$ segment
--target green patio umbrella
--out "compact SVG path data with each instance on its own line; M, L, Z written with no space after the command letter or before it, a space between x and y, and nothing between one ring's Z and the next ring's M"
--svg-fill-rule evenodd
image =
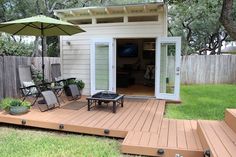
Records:
M34 36L41 36L42 40L42 50L44 49L43 46L43 37L48 36L70 35L72 35L77 33L86 32L78 26L74 25L70 23L41 15L37 15L39 16L35 16L28 18L20 19L12 21L1 23L0 24L0 32L5 32L14 35ZM44 54L42 51L42 64L43 82L44 80Z

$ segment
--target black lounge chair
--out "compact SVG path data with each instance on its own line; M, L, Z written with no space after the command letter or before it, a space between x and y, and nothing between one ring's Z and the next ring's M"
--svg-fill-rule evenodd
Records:
M61 67L60 69L61 65L58 63L54 63L56 64L51 64L51 74L52 80L55 84L55 90L56 88L55 93L58 94L56 95L60 97L62 94L64 90L64 88L63 88L67 81L74 80L77 78L63 78L61 75Z
M59 103L57 98L52 90L50 90L50 87L51 83L45 83L36 85L33 81L31 73L31 67L27 65L20 65L18 68L20 82L21 84L20 90L22 95L22 101L25 101L27 97L35 98L32 104L31 105L33 106L41 96L42 97L45 99L39 100L38 104L39 108L41 111L45 111L52 108L53 105L54 107L56 103L55 99L59 105L60 107L60 103ZM44 105L46 106L45 108L47 109L42 109L43 104Z
M49 90L41 92L42 95L44 99L45 103L41 104L38 105L38 106L40 110L41 111L43 112L54 108L57 107L61 108L60 107L60 103L57 97L53 91Z
M76 84L72 84L68 86L71 94L71 99L68 100L77 100L81 98L81 93L79 89Z
M34 97L34 101L33 102L31 105L33 106L36 102L38 99L40 95L40 90L38 86L37 87L33 81L31 73L31 67L26 65L19 65L18 70L19 74L20 86L20 90L23 98L22 101L26 101L24 100L28 97Z

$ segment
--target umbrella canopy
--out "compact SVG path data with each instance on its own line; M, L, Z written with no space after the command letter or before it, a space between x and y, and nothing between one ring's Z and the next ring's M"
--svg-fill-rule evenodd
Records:
M37 15L39 16L35 16L28 18L20 19L12 21L1 23L0 24L0 32L5 32L14 35L34 36L41 36L42 38L42 50L44 50L43 45L43 37L46 36L52 36L67 35L71 35L83 32L85 32L84 30L77 26L70 23L41 15ZM44 54L42 51L42 65L43 83L44 81Z
M86 32L84 30L79 27L67 22L48 17L47 17L43 15L39 15L33 17L16 20L2 23L0 23L0 32L6 32L15 35L35 36L50 36L67 35L71 35L82 32Z

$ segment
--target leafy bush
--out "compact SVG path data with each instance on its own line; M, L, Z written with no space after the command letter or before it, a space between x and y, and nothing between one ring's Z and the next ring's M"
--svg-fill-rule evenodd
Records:
M32 78L35 84L39 84L42 83L43 77L42 72L39 70L38 70L31 68Z
M67 87L71 84L76 84L79 89L81 90L85 87L85 83L81 80L68 79L70 80L66 80L64 84L64 87Z
M13 55L16 56L31 56L31 55L33 52L33 44L29 44L16 41L14 41L8 37L0 37L0 56L1 54L9 56Z
M22 100L18 99L10 98L7 98L3 99L0 103L0 108L8 111L10 108L10 107L15 106L24 106L28 108L30 108L31 104L30 103L26 101L22 102Z

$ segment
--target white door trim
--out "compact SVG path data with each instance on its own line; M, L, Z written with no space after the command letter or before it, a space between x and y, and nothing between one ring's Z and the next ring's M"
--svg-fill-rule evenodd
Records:
M162 99L175 100L180 100L180 72L181 54L181 37L160 37L156 39L156 63L155 84L155 94L156 98ZM161 46L162 43L173 43L176 45L175 66L175 83L174 94L165 93L161 93L160 90L160 70Z
M107 39L93 39L91 43L91 47L90 60L90 68L91 84L90 90L91 88L91 95L96 93L102 90L96 90L96 86L95 71L95 45L98 43L103 44L103 43L107 44L108 42L109 46L109 89L107 90L112 91L113 85L113 67L113 53L112 55L113 49L113 39L109 38Z

